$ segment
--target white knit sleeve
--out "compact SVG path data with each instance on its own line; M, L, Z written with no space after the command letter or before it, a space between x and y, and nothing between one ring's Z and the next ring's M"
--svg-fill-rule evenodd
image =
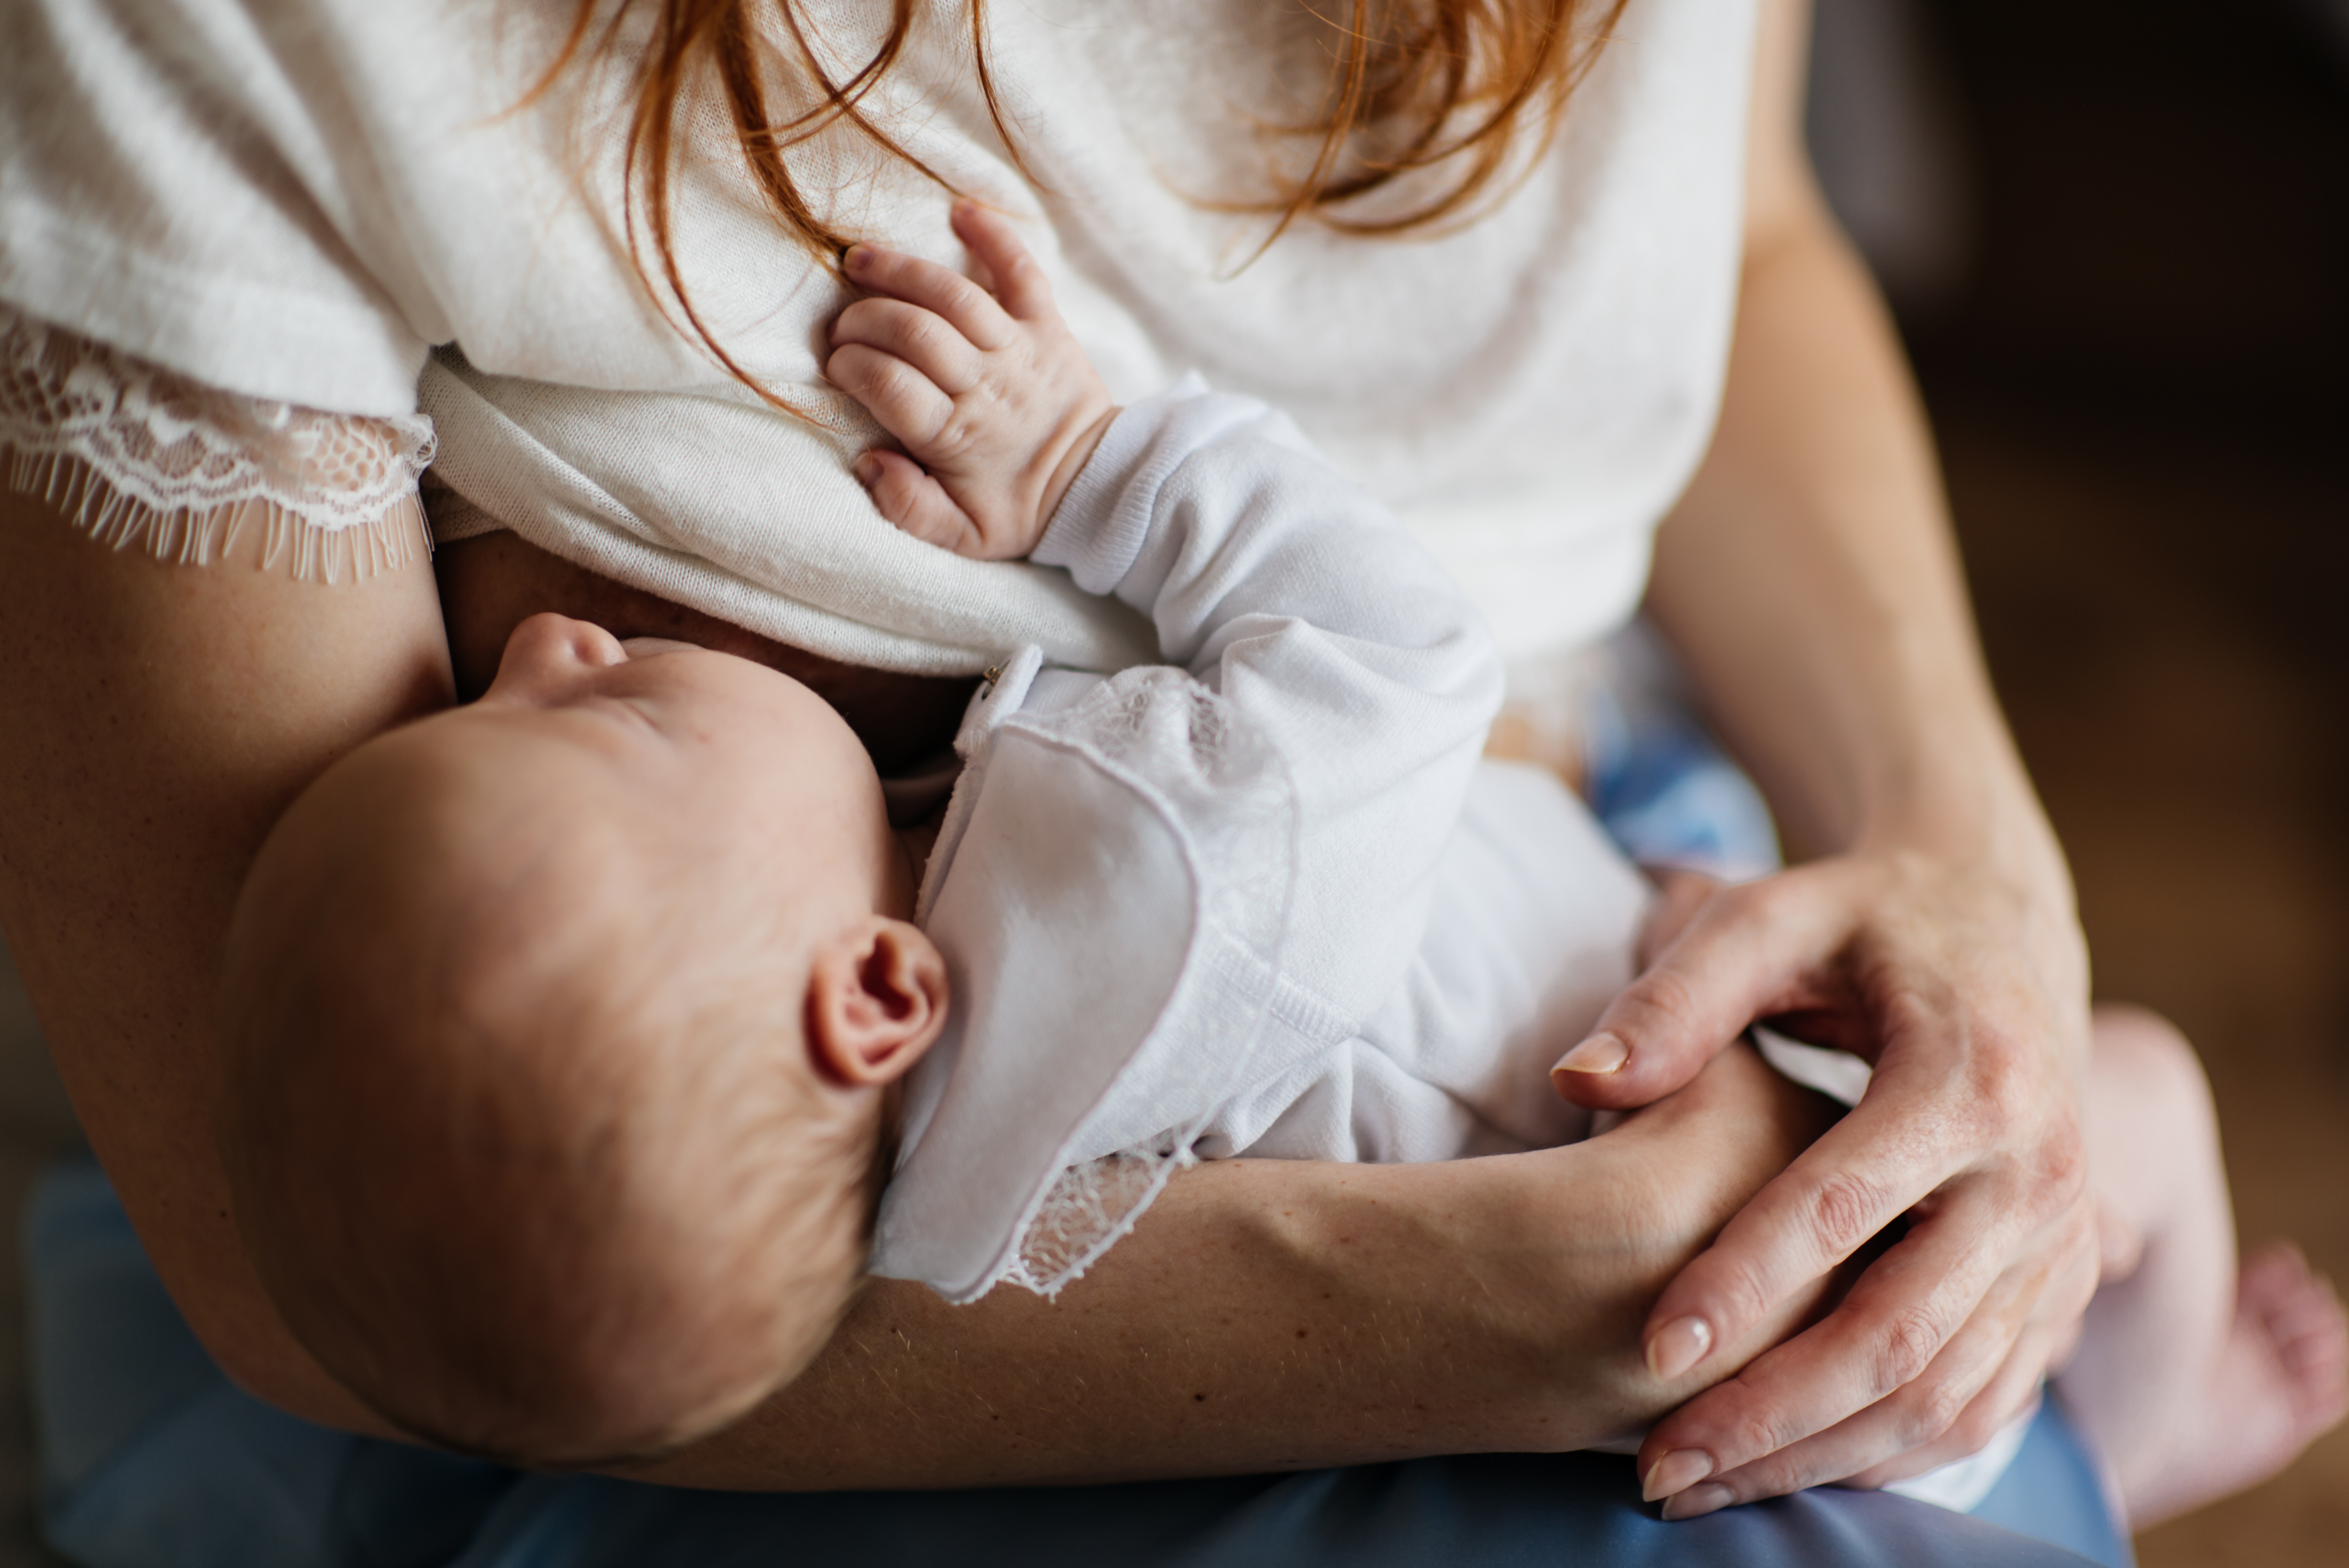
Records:
M1475 607L1385 508L1320 459L1288 419L1255 399L1215 392L1193 378L1121 412L1069 490L1031 560L1068 567L1080 588L1113 595L1152 620L1163 656L1219 696L1236 723L1259 732L1287 758L1300 810L1296 923L1283 957L1285 977L1321 996L1340 1018L1360 1021L1381 1003L1418 944L1441 856L1455 825L1503 686L1502 665Z
M247 526L265 528L264 563L289 562L295 575L329 581L361 577L429 552L417 487L434 453L433 426L423 415L380 418L327 412L216 389L0 305L0 448L8 454L8 483L17 490L45 495L94 537L119 548L138 546L160 558L201 564L219 558Z

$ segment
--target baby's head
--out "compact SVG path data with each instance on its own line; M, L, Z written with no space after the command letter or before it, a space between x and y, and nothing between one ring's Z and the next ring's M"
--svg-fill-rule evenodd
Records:
M274 830L247 882L232 928L225 1000L233 1067L222 1140L247 1245L289 1326L332 1374L401 1428L460 1449L543 1465L654 1454L724 1424L799 1371L830 1334L861 1272L882 1154L885 1091L936 1038L947 1005L944 962L910 923L913 877L864 748L836 714L799 683L746 661L679 645L620 642L589 624L542 614L514 632L494 686L480 702L374 739L326 771Z

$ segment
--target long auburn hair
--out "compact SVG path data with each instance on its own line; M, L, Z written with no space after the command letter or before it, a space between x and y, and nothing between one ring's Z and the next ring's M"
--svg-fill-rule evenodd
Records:
M1320 0L1344 15L1311 8L1328 30L1331 67L1316 109L1297 124L1268 126L1269 134L1313 145L1309 163L1263 196L1212 201L1215 208L1274 219L1257 255L1301 218L1359 235L1395 235L1464 219L1505 175L1526 136L1544 147L1554 135L1568 98L1630 0ZM797 412L740 366L703 323L683 283L672 239L672 173L687 95L711 85L729 115L740 159L776 217L821 264L833 269L853 239L824 222L802 191L785 157L791 148L843 123L948 190L949 184L864 114L864 99L899 61L915 24L917 0L890 0L890 26L862 67L836 78L818 53L807 0L581 0L559 55L529 97L536 98L582 54L610 55L630 14L645 5L656 10L647 47L632 62L634 101L625 150L624 217L628 242L642 265L638 198L662 277L694 333L731 375L781 409ZM1019 171L1034 180L1003 110L988 57L985 0L965 0L974 75L998 131ZM779 118L769 102L761 57L765 48L787 48L812 98L812 107ZM1416 171L1433 171L1432 182L1399 201L1370 206L1364 199Z

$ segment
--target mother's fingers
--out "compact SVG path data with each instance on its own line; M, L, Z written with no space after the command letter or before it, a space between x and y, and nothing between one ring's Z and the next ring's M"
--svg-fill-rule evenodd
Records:
M1719 891L1702 904L1661 955L1609 1005L1589 1037L1563 1057L1551 1077L1560 1095L1594 1109L1628 1109L1646 1105L1683 1086L1716 1053L1757 1017L1784 1010L1805 998L1799 980L1826 966L1850 936L1859 901L1837 885L1854 876L1847 867L1826 866L1781 874L1764 882Z
M2002 1191L2010 1184L1976 1178L1943 1195L1934 1212L1865 1271L1840 1305L1819 1323L1756 1359L1737 1377L1705 1392L1657 1425L1641 1449L1643 1474L1653 1470L1671 1454L1702 1453L1706 1474L1724 1474L1820 1433L1921 1377L1975 1311L2015 1250L2017 1222ZM1773 1218L1755 1212L1771 1202L1767 1189L1669 1290L1650 1344L1651 1362L1660 1376L1673 1377L1687 1369L1659 1362L1685 1340L1675 1336L1673 1321L1708 1321L1715 1344L1747 1334L1770 1306L1833 1264L1800 1232L1741 1253L1684 1290L1683 1284L1746 1227L1749 1239ZM1692 1474L1692 1460L1667 1466L1670 1475ZM1830 1225L1857 1228L1866 1222L1837 1216ZM1980 1368L1984 1380L1997 1363L1991 1359Z
M1725 885L1717 879L1701 872L1669 868L1649 872L1656 882L1657 897L1641 931L1636 957L1642 970L1666 952L1705 905Z
M1767 1184L1664 1290L1650 1315L1643 1337L1651 1368L1660 1377L1675 1378L1689 1370L1711 1346L1737 1340L1766 1320L1777 1305L1837 1266L1955 1174L1972 1151L1943 1127L1921 1130L1908 1124L1896 1099L1872 1094ZM1862 1277L1875 1285L1848 1295L1837 1315L1850 1314L1893 1278L1930 1280L1944 1303L1953 1286L1967 1293L1943 1329L1952 1329L2009 1258L2005 1250L1986 1253L1997 1233L2019 1221L1985 1211L1977 1182L1952 1190L1931 1220L1921 1223ZM1917 1260L1930 1256L1939 1276L1917 1274ZM1907 1332L1920 1330L1910 1293ZM1922 1368L1920 1357L1902 1378Z
M1688 1518L1721 1507L1840 1480L1874 1486L1923 1472L1979 1449L2031 1398L2048 1357L2052 1336L2046 1326L2031 1321L2036 1281L2002 1279L1920 1376L1837 1423L1741 1466L1728 1469L1665 1503L1666 1518Z
M2060 1062L2007 1032L1978 1024L1961 1032L1940 1007L1920 1011L1914 995L1884 1003L1878 1069L1860 1104L1765 1187L1661 1293L1643 1336L1652 1369L1666 1378L1684 1373L1713 1346L1737 1339L1763 1323L1776 1305L1845 1259L1931 1193L1935 1202L1903 1243L1863 1276L1879 1285L1926 1247L1941 1253L1943 1300L1950 1282L1967 1282L1966 1306L2020 1256L2033 1236L2059 1219L2089 1240L2085 1157ZM1920 1341L1919 1294L1908 1291L1882 1318L1882 1328L1900 1335L1913 1361L1897 1383L1920 1371L1940 1340ZM1871 1296L1857 1290L1835 1315L1848 1320Z
M2037 1410L2040 1373L2044 1367L2044 1335L2034 1332L2017 1344L2006 1368L1970 1403L1966 1410L1936 1441L1901 1454L1899 1460L1852 1474L1852 1454L1899 1447L1904 1431L1927 1428L1940 1416L1918 1414L1919 1400L1889 1401L1759 1464L1709 1480L1665 1501L1661 1512L1668 1521L1687 1520L1735 1504L1785 1495L1816 1485L1847 1485L1872 1490L1921 1475L1972 1455L1989 1445L2008 1422Z
M2020 1335L1996 1375L1937 1438L1881 1462L1847 1474L1842 1483L1859 1488L1879 1488L1920 1476L1982 1451L2009 1426L2034 1415L2040 1406L2042 1383L2056 1362L2054 1329L2042 1322L2033 1322Z
M2026 1197L2018 1180L1979 1175L1951 1184L1905 1239L1868 1269L1841 1305L1810 1330L1759 1358L1736 1377L1706 1392L1658 1425L1642 1449L1643 1471L1682 1480L1701 1473L1754 1497L1781 1481L1798 1486L1850 1474L1890 1459L1957 1419L2028 1331L2041 1336L2032 1354L2040 1368L2094 1286L2095 1255L2085 1203L2047 1207ZM1804 1445L1882 1404L1882 1413L1850 1425L1841 1438L1809 1449ZM1983 1260L2019 1258L1993 1283L1979 1277ZM1724 1479L1754 1466L1741 1483Z

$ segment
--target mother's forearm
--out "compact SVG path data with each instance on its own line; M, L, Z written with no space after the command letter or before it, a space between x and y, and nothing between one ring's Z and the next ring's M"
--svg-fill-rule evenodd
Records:
M1649 605L1771 803L1802 866L1708 901L1602 1018L1577 1096L1594 1105L1631 1106L1667 1088L1756 1016L1790 1016L1805 1037L1868 1054L1877 1071L1857 1110L1744 1211L1659 1300L1645 1332L1661 1365L1705 1365L1713 1340L1744 1330L1755 1307L1806 1288L1905 1212L1912 1223L1821 1323L1656 1426L1642 1447L1643 1470L1676 1518L1878 1468L1951 1432L1988 1434L2012 1416L2076 1318L2094 1278L2093 1227L2076 1110L2087 1036L2085 958L2064 861L1995 706L1967 608L1923 418L1880 301L1817 199L1801 153L1799 5L1770 5L1758 83L1745 267L1721 420L1703 467L1660 534Z
M1657 1291L1737 1207L1823 1126L1816 1103L1734 1051L1686 1090L1603 1139L1559 1150L1437 1165L1384 1167L1246 1161L1209 1163L1174 1181L1137 1231L1055 1302L1003 1287L972 1306L952 1307L919 1286L880 1284L862 1296L819 1361L748 1422L640 1475L677 1483L750 1490L971 1485L1253 1472L1462 1451L1569 1449L1626 1436L1738 1365L1790 1326L1778 1322L1692 1379L1661 1384L1640 1363L1636 1331Z
M2068 883L1995 704L1973 631L1926 424L1889 318L1860 265L1799 172L1763 170L1720 425L1705 464L1660 534L1649 608L1683 655L1721 726L1763 784L1795 849L1809 854L1909 842L1995 854L2009 870L2067 901Z

